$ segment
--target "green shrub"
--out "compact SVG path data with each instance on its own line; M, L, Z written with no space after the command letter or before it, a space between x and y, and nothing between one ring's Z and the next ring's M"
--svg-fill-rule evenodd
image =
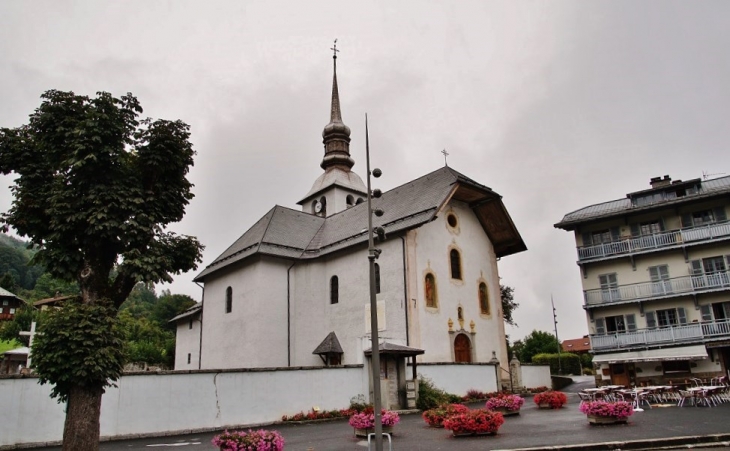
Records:
M561 353L558 357L558 354L537 354L532 357L532 363L537 364L549 365L551 374L558 374L559 371L559 367L562 367L562 374L573 374L577 375L582 374L580 358L578 355L570 353Z
M462 397L457 395L450 394L434 386L432 381L427 378L421 378L419 381L419 389L418 398L416 404L417 408L423 411L429 410L445 404L462 402Z

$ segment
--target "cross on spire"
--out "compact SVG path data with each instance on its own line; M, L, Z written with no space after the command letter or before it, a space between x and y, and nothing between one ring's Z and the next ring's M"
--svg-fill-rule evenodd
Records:
M443 149L441 152L444 156L445 167L446 166L448 166L447 160L447 156L450 154L445 150L447 149Z
M336 40L335 38L333 47L329 49L333 50L333 58L336 59L337 57L337 52L341 51L336 48L337 38Z

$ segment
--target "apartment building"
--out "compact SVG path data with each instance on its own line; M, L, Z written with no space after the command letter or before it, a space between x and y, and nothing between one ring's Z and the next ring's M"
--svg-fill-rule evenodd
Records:
M555 227L574 232L583 288L583 296L598 384L626 384L682 382L691 377L710 378L729 375L730 365L730 223L727 219L730 208L730 176L708 180L697 179L682 181L665 176L650 179L650 189L628 193L625 198L588 206L567 214Z

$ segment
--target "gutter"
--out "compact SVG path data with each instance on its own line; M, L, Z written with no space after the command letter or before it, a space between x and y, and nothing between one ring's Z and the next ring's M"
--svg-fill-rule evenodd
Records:
M193 282L200 287L202 291L201 300L200 323L199 346L199 355L198 370L202 369L202 347L203 325L204 299L204 287L197 282Z
M290 278L290 272L296 263L294 260L291 265L287 270L287 366L291 368L291 307L290 303L291 299Z
M406 341L406 345L409 346L409 326L408 307L407 284L407 277L406 252L406 248L405 239L402 235L398 237L400 237L402 241L402 251L403 271L404 293L405 321Z

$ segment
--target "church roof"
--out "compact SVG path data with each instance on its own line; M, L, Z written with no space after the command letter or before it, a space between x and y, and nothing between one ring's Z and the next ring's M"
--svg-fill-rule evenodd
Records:
M381 207L385 212L383 217L373 217L373 226L382 226L388 234L394 234L414 228L433 220L444 205L452 199L465 202L472 208L493 245L497 258L526 250L524 243L501 200L500 195L449 167L444 167L384 193L380 199L373 199L373 208ZM194 280L201 281L214 272L255 255L266 255L296 260L317 258L337 251L367 242L368 203L362 203L325 218L279 206L275 206L199 274Z
M301 205L314 197L329 187L335 185L365 196L367 195L367 188L359 175L352 171L343 169L339 167L331 167L318 177L307 194L297 203Z
M194 315L198 313L202 310L202 303L198 303L187 309L178 315L169 320L168 323L172 323L184 318Z

